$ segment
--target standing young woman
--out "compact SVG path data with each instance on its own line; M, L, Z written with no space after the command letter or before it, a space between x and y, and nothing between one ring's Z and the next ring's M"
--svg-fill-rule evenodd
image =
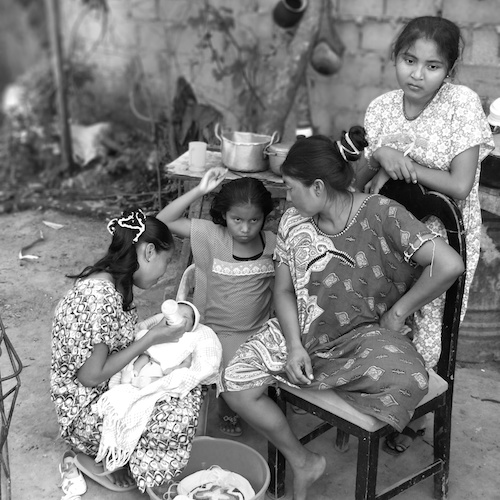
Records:
M427 188L440 192L453 198L461 209L465 229L467 257L465 287L461 318L465 316L470 288L479 259L480 249L481 217L478 188L481 162L494 147L492 135L478 95L468 87L450 82L456 71L463 44L459 27L449 20L438 17L426 16L413 19L404 27L393 46L396 75L400 88L377 97L368 107L365 118L368 146L366 150L367 168L358 173L357 186L376 194L389 178L419 183ZM415 314L414 344L425 359L427 368L435 367L441 352L440 332L444 297L440 297ZM414 439L425 431L423 422L414 422L403 434L388 436L386 450L402 454ZM444 236L444 228L436 218L429 218L427 225Z
M481 162L494 147L492 135L478 95L468 87L448 82L454 76L461 52L462 42L460 30L454 23L444 18L427 16L413 19L405 27L394 43L393 52L397 80L401 88L387 93L375 99L368 107L365 118L365 126L368 143L366 154L369 169L360 174L357 183L362 185L367 181L366 190L373 193L378 193L383 184L390 178L419 183L426 187L454 198L462 211L466 233L467 251L467 274L463 313L467 304L468 291L479 259L481 217L478 190Z

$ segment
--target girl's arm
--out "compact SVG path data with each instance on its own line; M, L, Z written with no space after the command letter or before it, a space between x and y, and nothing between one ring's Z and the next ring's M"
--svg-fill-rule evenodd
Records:
M103 343L94 345L92 354L79 369L77 373L78 380L85 386L90 387L94 387L108 380L122 369L131 361L144 352L153 345L166 342L177 342L184 333L186 328L185 322L178 326L168 326L163 322L155 326L145 335L139 339L131 343L128 347L110 355L107 345Z
M225 177L227 169L220 167L215 167L206 172L197 186L173 201L165 207L157 214L157 218L164 222L174 234L183 237L189 237L191 228L191 220L183 216L186 209L196 200L212 191L221 184Z
M401 152L386 146L384 146L375 151L374 155L384 170L383 175L377 175L368 185L372 193L378 193L389 177L396 179L403 179L407 182L418 182L429 189L437 191L456 199L466 199L473 186L479 155L479 146L472 147L455 156L451 162L449 171L429 168L412 160Z
M402 331L406 318L420 308L445 292L464 271L465 267L460 255L441 238L435 238L424 243L414 254L412 259L424 268L420 277L406 293L382 316L380 324L395 331Z
M298 312L295 292L289 266L283 263L275 264L275 272L274 303L277 317L287 342L288 357L285 370L291 382L302 384L309 384L313 376L310 358L303 346L301 342L301 334L298 317Z
M449 171L443 171L435 169L431 169L413 162L415 170L419 183L430 189L437 191L456 199L466 199L472 188L474 182L479 156L479 146L474 146L455 156L451 162Z
M389 177L395 180L404 180L407 182L417 182L417 177L414 166L416 163L411 160L405 153L388 146L381 146L373 152L373 158L385 171ZM382 186L377 186L379 190Z

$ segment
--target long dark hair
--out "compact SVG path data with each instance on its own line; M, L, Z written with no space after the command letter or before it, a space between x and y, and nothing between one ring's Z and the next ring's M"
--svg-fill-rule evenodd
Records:
M105 256L92 265L85 267L79 274L66 276L76 279L84 278L99 272L107 272L113 277L115 286L123 295L123 310L128 311L132 309L133 295L133 276L139 267L136 246L141 243L152 243L157 251L169 251L174 248L174 242L171 232L165 224L155 217L145 216L144 230L135 243L134 239L137 235L137 231L115 224L112 240ZM123 216L128 217L135 212L124 212Z
M392 50L392 56L394 61L400 53L406 50L414 44L418 39L427 39L435 42L439 53L445 60L447 64L447 70L451 77L455 70L455 64L461 55L464 44L460 29L456 24L445 18L433 16L422 16L410 20L405 26L394 42Z
M264 223L267 216L273 209L273 204L271 194L265 187L261 181L252 177L245 177L230 181L222 186L219 192L215 195L210 208L210 215L214 223L224 226L227 225L225 218L226 213L234 206L238 205L249 204L255 205L261 209L264 215Z
M363 150L367 145L364 128L360 126L350 127L349 133L342 132L341 140L334 141L323 135L315 135L297 140L290 149L281 167L281 174L297 180L307 187L311 186L317 178L324 181L329 196L333 196L335 192L348 190L352 183L354 176L354 172L350 162L359 159Z

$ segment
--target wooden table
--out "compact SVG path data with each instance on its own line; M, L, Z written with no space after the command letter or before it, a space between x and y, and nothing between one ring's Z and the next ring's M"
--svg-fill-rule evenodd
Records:
M169 178L182 180L185 192L195 187L208 169L218 166L223 166L221 158L221 153L217 151L207 151L207 158L205 170L199 171L194 171L189 168L189 152L186 152L175 160L164 167L166 173ZM271 194L273 198L278 200L278 211L282 214L286 207L286 187L281 177L275 174L270 170L258 172L249 172L247 173L228 170L224 183L238 178L251 176L262 181ZM190 205L189 209L189 218L203 218L208 211L209 200L209 196L205 196ZM191 262L192 258L189 238L185 238L183 242L180 257L178 278L176 282L178 284L183 271Z
M209 168L219 166L223 166L221 158L221 153L217 151L207 151L207 158L205 170L200 171L194 171L189 168L189 153L186 152L165 167L168 176L172 178L183 179L187 182L193 181L195 183L200 179ZM285 197L286 191L282 178L269 170L258 172L251 172L245 173L228 170L225 181L233 180L242 177L250 176L261 180L270 191L273 196L280 199Z

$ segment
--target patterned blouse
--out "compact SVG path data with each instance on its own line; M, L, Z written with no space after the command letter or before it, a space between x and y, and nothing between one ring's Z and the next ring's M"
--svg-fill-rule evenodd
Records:
M123 349L133 341L138 314L134 311L123 312L122 296L109 281L97 279L86 279L78 281L56 307L52 331L52 356L50 382L51 388L51 398L55 405L57 416L63 437L69 436L71 424L82 408L92 404L108 389L108 380L95 387L85 387L78 381L77 374L79 369L91 355L94 345L101 343L108 345L110 354Z
M435 234L397 202L378 195L373 195L365 199L346 229L334 235L328 235L322 232L311 218L304 218L293 208L287 210L280 221L275 256L276 260L289 266L296 295L303 344L309 353L328 350L329 343L360 326L379 322L380 317L409 289L421 270L410 259L425 241L435 238Z
M408 156L417 163L433 169L449 171L451 162L455 156L474 146L479 146L479 155L475 178L471 192L465 200L455 200L462 212L466 234L467 256L467 273L466 290L470 287L479 257L480 243L481 216L478 191L481 161L495 148L492 135L478 95L466 86L444 83L430 103L416 119L408 121L403 115L403 90L391 91L378 97L368 106L365 118L365 127L369 144L365 151L370 169L374 151L382 146L388 146L403 152L409 151Z

